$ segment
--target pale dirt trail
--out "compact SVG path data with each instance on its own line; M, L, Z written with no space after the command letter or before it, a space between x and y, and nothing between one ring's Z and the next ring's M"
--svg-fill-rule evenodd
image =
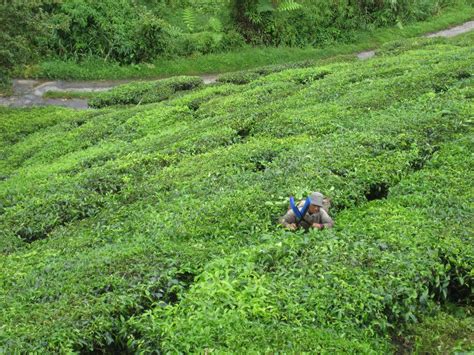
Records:
M13 96L4 98L0 97L0 105L12 107L23 107L52 105L68 107L78 109L88 109L87 100L79 99L51 99L43 98L43 94L49 91L58 91L63 92L67 91L78 92L96 92L108 90L116 86L136 80L119 80L97 81L47 81L31 80L13 79ZM451 28L433 33L426 34L422 37L451 37L468 32L474 29L474 20ZM371 50L358 53L355 55L361 60L366 60L375 56L375 50ZM218 74L200 75L206 85L217 81Z

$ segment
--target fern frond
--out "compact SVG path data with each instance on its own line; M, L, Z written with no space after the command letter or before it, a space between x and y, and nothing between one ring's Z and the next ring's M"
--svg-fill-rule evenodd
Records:
M183 32L182 29L176 26L170 24L166 27L167 33L173 37L176 37L182 35Z
M222 24L222 23L218 18L214 17L210 17L208 21L208 27L214 32L221 32L223 27Z
M222 41L223 37L223 34L221 33L212 33L211 37L212 37L213 42L216 46L218 44Z
M275 10L272 1L268 0L259 0L257 4L256 11L260 14L266 12L271 12Z
M250 21L251 22L255 24L259 24L262 22L263 18L261 14L257 12L249 12L249 11L245 13L246 16Z
M187 28L190 32L194 31L197 22L195 13L193 9L189 7L183 10L183 21Z
M294 0L283 0L279 5L277 9L278 11L283 12L298 10L298 9L302 8L302 5L298 3Z

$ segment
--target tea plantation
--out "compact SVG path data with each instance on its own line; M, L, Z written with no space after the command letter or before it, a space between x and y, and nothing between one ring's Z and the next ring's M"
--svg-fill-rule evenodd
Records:
M442 329L453 326L441 314L449 304L471 313L474 281L473 184L474 34L451 39L420 39L389 43L372 60L361 62L345 59L225 75L217 84L204 86L194 77L144 87L136 83L93 98L99 109L80 111L59 108L1 109L0 132L0 352L144 352L250 352L395 353L417 328L435 322ZM276 220L287 210L289 195L301 197L316 189L331 197L335 229L292 233L279 227ZM474 349L472 312L462 323L472 331L452 340L456 350ZM438 352L437 343L419 351Z

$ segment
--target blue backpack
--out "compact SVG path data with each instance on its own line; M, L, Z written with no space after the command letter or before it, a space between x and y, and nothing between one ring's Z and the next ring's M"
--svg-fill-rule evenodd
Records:
M293 196L291 196L290 199L290 206L294 213L296 217L297 221L297 223L300 223L303 219L307 212L311 203L311 201L309 197L307 197L303 206L300 210L296 204Z

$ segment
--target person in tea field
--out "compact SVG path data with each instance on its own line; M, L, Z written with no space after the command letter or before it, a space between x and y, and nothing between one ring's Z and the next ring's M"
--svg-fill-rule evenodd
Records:
M330 205L329 199L325 198L323 194L319 192L314 192L309 196L310 204L306 214L303 217L300 221L291 207L284 216L280 219L280 223L286 228L291 230L295 230L302 226L306 230L312 228L321 230L325 228L333 228L334 223L328 212ZM298 208L300 209L305 205L305 200L298 202Z

